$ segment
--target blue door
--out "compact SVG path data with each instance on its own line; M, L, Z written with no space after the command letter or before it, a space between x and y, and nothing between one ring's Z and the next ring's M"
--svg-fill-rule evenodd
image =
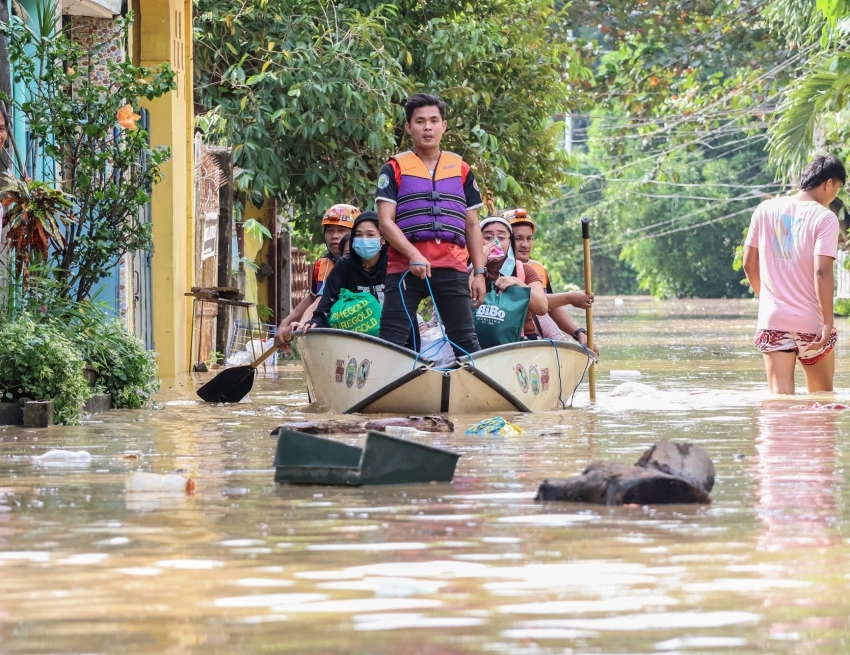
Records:
M135 334L141 338L148 350L155 350L153 326L152 259L153 252L152 248L148 251L138 251L133 254L133 278L132 299L133 303L134 329ZM140 208L139 219L142 224L151 224L151 203L149 202ZM150 129L150 115L147 109L143 108L139 110L141 117L138 123L140 127L149 133ZM142 162L142 166L147 166L146 156Z

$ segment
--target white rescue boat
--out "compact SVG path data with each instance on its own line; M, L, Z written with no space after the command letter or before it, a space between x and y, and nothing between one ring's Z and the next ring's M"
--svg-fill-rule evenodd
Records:
M295 341L304 363L311 401L340 413L438 414L475 414L517 411L526 412L544 412L566 407L590 364L596 360L595 355L577 343L542 340L526 341L490 348L459 359L459 367L446 370L437 369L431 361L418 357L417 353L374 337L349 331L315 328L304 334L296 334Z

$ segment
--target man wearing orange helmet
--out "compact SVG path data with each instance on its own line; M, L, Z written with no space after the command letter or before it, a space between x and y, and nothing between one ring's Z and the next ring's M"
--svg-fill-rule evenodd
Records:
M292 323L301 322L302 318L308 318L322 293L324 283L333 268L336 261L339 257L339 244L342 238L350 233L355 219L360 214L360 210L355 206L346 204L336 204L329 208L322 217L321 224L323 228L326 251L313 267L310 292L282 321L279 326L275 338L275 345L280 347L291 341Z
M545 336L558 339L560 330L572 335L574 339L583 345L587 345L587 334L585 329L580 327L571 319L564 306L570 304L585 310L593 304L594 296L583 291L553 293L548 273L542 263L530 258L536 225L525 209L519 208L502 211L501 217L509 221L512 227L516 245L516 259L521 262L530 264L540 276L549 302L549 315L538 317Z

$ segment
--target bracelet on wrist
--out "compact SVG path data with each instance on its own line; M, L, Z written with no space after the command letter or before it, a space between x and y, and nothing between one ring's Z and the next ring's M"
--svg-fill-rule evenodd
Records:
M587 335L587 331L585 328L579 327L580 328L576 329L572 336L576 341L580 341L579 336L579 335L583 333L583 334Z
M473 271L473 275L485 275L487 274L487 270L486 266L481 268L474 268Z

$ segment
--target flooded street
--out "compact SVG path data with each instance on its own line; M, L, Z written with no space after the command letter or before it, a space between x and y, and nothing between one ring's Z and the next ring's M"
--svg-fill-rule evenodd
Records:
M589 409L586 383L579 388L573 409L549 414L512 416L525 432L515 437L466 436L462 430L485 416L454 417L455 434L432 434L423 441L462 452L453 484L362 488L290 487L273 484L274 426L322 417L307 414L304 375L297 365L282 366L257 381L249 402L227 407L196 403L192 378L164 382L157 410L109 412L79 426L32 430L0 427L0 653L448 653L846 652L850 558L847 474L850 412L791 408L812 402L850 401L850 332L845 319L836 319L839 336L835 395L768 397L760 356L752 345L757 305L752 301L624 299L602 298L596 307L596 334L601 347L597 405ZM710 507L613 508L533 502L542 479L576 474L594 458L634 463L643 450L662 437L697 443L712 457L718 474ZM125 495L124 480L130 470L191 473L198 483L194 496ZM79 468L34 467L27 458L57 447L91 452L93 463ZM642 377L629 379L611 371L638 370ZM359 444L363 437L343 436L345 443Z

